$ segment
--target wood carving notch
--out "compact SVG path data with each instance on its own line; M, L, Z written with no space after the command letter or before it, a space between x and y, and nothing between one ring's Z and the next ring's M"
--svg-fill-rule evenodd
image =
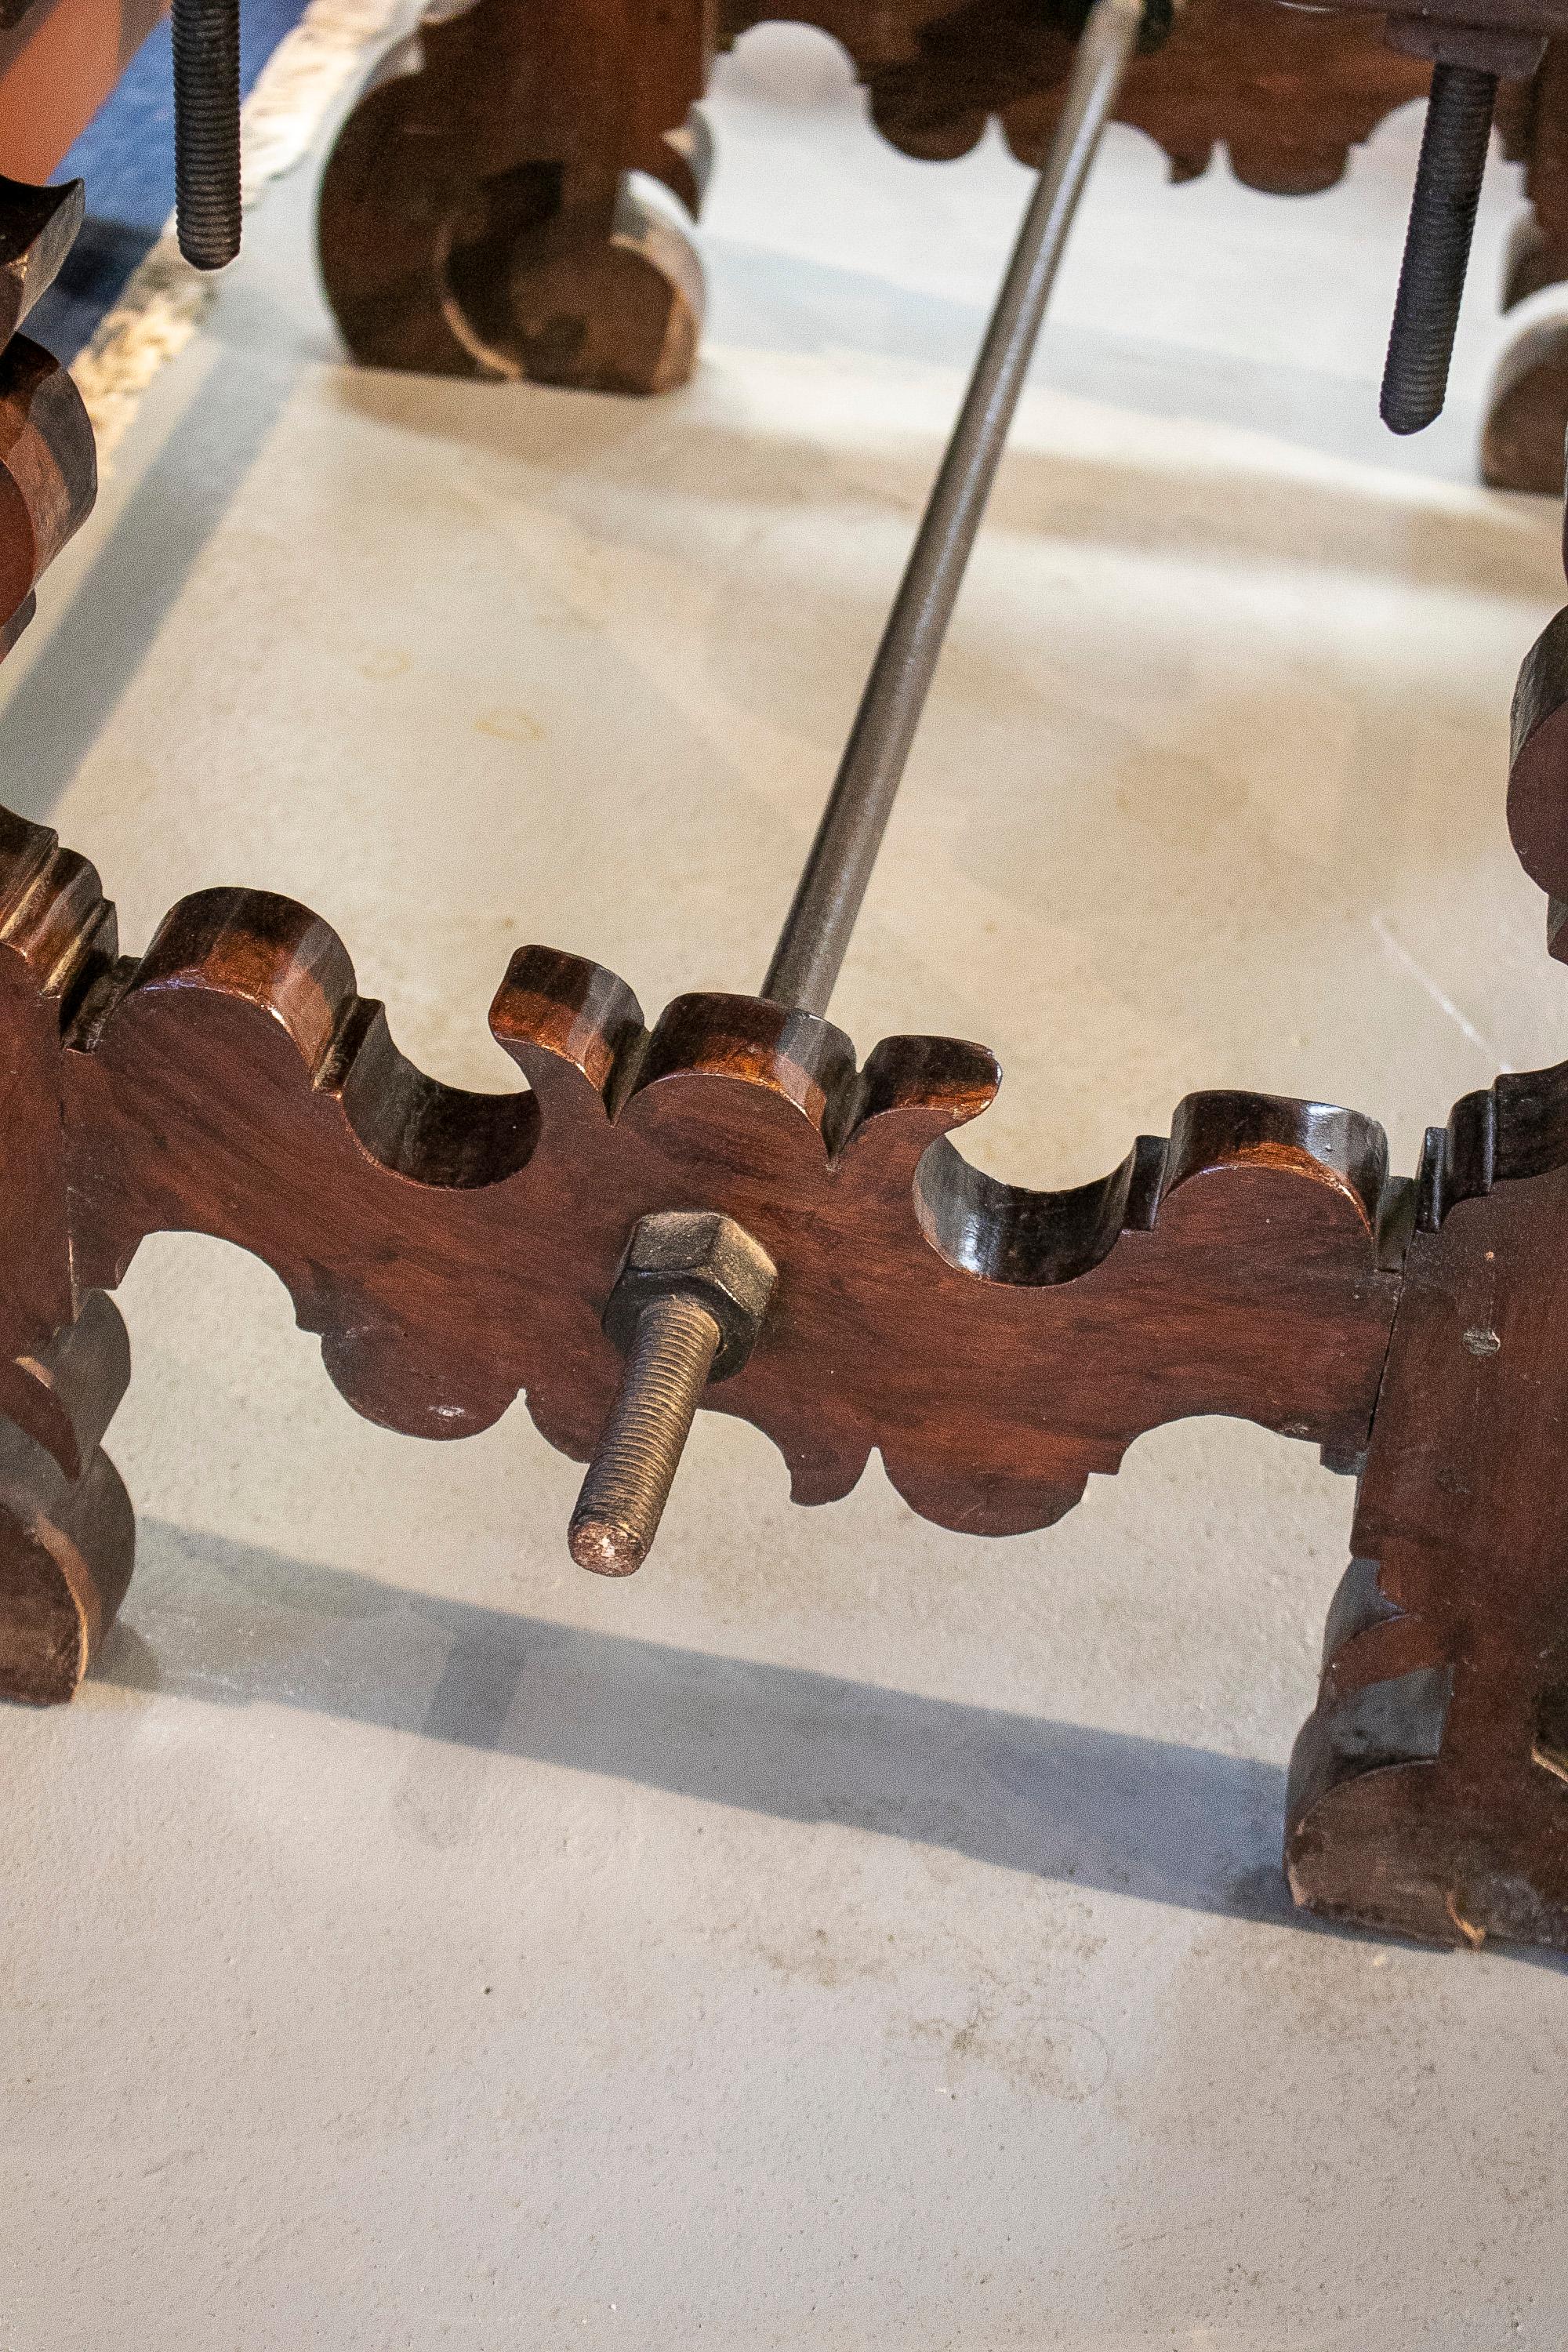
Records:
M80 179L54 187L37 187L0 175L0 344L8 341L57 277L80 229L85 213L85 187Z
M80 180L42 189L0 176L0 658L9 650L35 614L35 583L92 509L97 489L96 452L88 415L69 374L47 352L17 331L57 277L84 217L84 188Z

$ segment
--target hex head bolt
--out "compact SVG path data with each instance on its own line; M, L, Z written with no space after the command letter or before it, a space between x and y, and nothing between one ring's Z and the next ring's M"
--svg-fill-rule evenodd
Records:
M569 1527L569 1549L578 1565L602 1575L625 1576L639 1568L651 1547L705 1385L740 1370L754 1345L777 1276L771 1258L733 1220L715 1212L666 1212L643 1217L635 1230L603 1317L605 1329L627 1358L617 1396L587 1470Z
M1494 113L1499 76L1470 66L1438 61L1435 66L1380 400L1381 416L1392 431L1404 436L1425 429L1442 412Z
M239 0L172 0L177 237L181 253L195 268L220 269L238 254L241 234L241 176Z

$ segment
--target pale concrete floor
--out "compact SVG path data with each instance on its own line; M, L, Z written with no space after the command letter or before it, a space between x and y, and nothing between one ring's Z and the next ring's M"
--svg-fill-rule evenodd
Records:
M260 1266L187 1237L150 1244L123 1288L139 1372L111 1443L142 1510L142 1565L100 1674L68 1712L0 1712L5 1783L0 2339L5 2349L585 2346L1275 2352L1561 2345L1568 2324L1558 2158L1567 2032L1561 1970L1497 1952L1459 1959L1312 1931L1285 1916L1276 1874L1283 1769L1343 1554L1352 1495L1303 1449L1228 1423L1157 1432L1057 1530L991 1546L920 1524L874 1472L842 1507L799 1513L764 1440L704 1418L653 1565L626 1588L579 1577L561 1540L575 1476L516 1412L479 1441L426 1449L354 1420ZM155 385L90 531L46 586L43 617L3 678L6 796L97 856L134 943L182 889L239 878L297 892L337 921L409 1051L451 1079L506 1084L482 1012L512 946L535 936L604 958L655 1006L681 986L753 986L825 786L1024 179L994 146L944 172L907 164L864 133L840 62L811 35L767 33L725 69L709 252L716 333L693 388L655 406L353 375L339 366L310 283L306 175L273 194L206 333ZM1472 304L1451 418L1431 441L1396 449L1371 416L1413 126L1395 123L1336 195L1287 207L1213 181L1167 196L1149 152L1112 141L835 1013L866 1047L884 1029L942 1028L994 1043L1009 1082L968 1148L1037 1183L1097 1174L1194 1084L1321 1092L1382 1114L1402 1166L1458 1092L1562 1050L1563 988L1502 826L1506 706L1519 658L1562 597L1553 512L1471 488L1466 444L1496 324ZM1483 299L1510 196L1499 173L1481 235Z

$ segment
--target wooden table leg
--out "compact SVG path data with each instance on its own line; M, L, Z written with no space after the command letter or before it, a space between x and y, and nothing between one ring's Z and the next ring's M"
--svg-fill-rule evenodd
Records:
M1288 1804L1287 1867L1298 1901L1332 1916L1453 1944L1488 1936L1568 1948L1568 1063L1541 1073L1509 1074L1458 1104L1446 1128L1430 1130L1352 1541L1353 1559L1330 1616L1319 1702L1295 1748ZM1549 897L1549 950L1568 961L1568 610L1551 623L1525 661L1514 706L1508 823L1521 863Z
M689 118L704 85L707 54L701 0L477 0L455 15L444 6L383 62L344 124L324 173L319 221L325 288L352 352L363 362L418 372L535 381L613 393L657 393L685 381L693 365L702 306L701 278L693 249L671 219L641 201L627 175L637 172L661 179L695 215L700 200L705 145Z
M1329 1916L1457 1946L1494 1935L1518 1942L1568 1948L1568 1067L1470 1096L1429 1139L1421 1225L1411 1245L1352 1540L1353 1558L1331 1614L1319 1702L1294 1750L1285 1860L1296 1900Z

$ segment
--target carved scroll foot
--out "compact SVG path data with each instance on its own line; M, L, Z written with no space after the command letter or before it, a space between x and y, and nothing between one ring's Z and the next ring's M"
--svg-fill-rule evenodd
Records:
M1568 425L1568 321L1549 321L1526 331L1503 355L1494 381L1483 435L1481 462L1483 478L1491 487L1561 496L1564 487L1564 437Z
M676 225L641 202L627 176L637 171L662 180L695 215L709 160L705 135L690 111L702 89L706 58L702 20L695 6L653 7L638 0L477 0L456 15L445 8L385 59L346 121L324 173L320 214L321 258L329 298L352 353L368 364L426 373L531 381L611 393L658 393L687 380L694 362L704 298L697 256Z
M126 1491L100 1442L128 1382L130 1361L125 1328L112 1303L95 1292L77 1319L38 1357L17 1359L0 1378L0 1696L44 1706L71 1698L125 1595L132 1567L135 1523Z
M1561 1340L1568 1308L1568 1068L1500 1080L1490 1094L1469 1097L1429 1139L1419 1227L1411 1246L1352 1537L1355 1558L1331 1612L1321 1696L1292 1757L1286 1863L1296 1900L1328 1916L1442 1943L1477 1945L1486 1937L1568 1948L1568 1355Z

